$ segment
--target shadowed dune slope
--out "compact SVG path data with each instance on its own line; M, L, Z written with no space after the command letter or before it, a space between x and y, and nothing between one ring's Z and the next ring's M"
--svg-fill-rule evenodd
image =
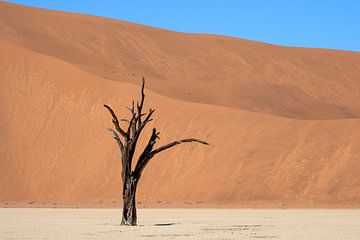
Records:
M200 137L210 142L211 146L193 144L181 145L154 158L145 171L139 189L138 201L146 205L161 202L171 206L181 206L187 203L193 206L360 206L360 178L359 171L360 119L330 120L299 120L245 111L233 108L189 102L168 98L147 89L147 99L156 109L155 121L150 125L157 126L161 134L160 144L182 137ZM47 55L36 53L9 41L1 40L0 45L0 112L0 149L1 153L0 178L0 202L15 202L28 201L60 203L71 205L99 204L103 207L120 200L121 191L119 154L116 144L104 128L111 126L110 117L100 104L109 102L122 117L127 113L123 106L128 105L133 97L138 95L139 88L133 84L105 80L64 61ZM141 139L140 145L144 144L147 139Z
M130 23L97 17L38 9L1 2L0 7L0 36L33 51L61 59L100 77L120 82L126 81L138 84L139 76L144 75L151 79L147 86L153 91L169 97L187 101L226 106L244 110L300 119L331 119L358 118L360 114L360 53L319 49L289 48L240 39L211 35L187 34L163 30Z

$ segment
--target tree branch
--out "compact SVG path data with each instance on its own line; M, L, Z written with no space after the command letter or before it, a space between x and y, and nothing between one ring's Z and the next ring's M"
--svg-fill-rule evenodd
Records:
M193 138L178 140L165 145L154 150L152 150L156 142L156 139L159 138L159 132L156 132L156 130L154 127L152 134L146 147L143 152L140 156L137 164L134 171L134 175L139 179L143 171L148 163L156 154L179 144L190 142L197 142L202 144L209 145L210 144L206 142L198 139Z
M137 143L139 137L141 132L147 123L153 119L150 119L154 111L154 109L150 109L150 110L146 117L144 121L142 121L142 116L147 115L142 113L142 110L144 102L145 97L144 90L145 81L144 76L142 79L141 98L140 102L137 102L137 112L135 111L134 100L132 103L132 108L128 108L130 111L132 115L127 131L127 133L129 137L127 145L128 155L129 168L131 169L132 163L132 159L134 155Z
M148 122L152 121L154 119L151 119L152 114L155 112L155 109L150 109L149 112L144 120L139 126L134 137L134 139L137 139L140 135L141 132Z
M187 138L189 139L184 139L175 141L168 144L162 146L152 151L151 154L154 155L163 151L179 144L190 142L197 142L205 145L209 145L210 144L206 142L198 139L192 138Z
M152 157L151 152L153 148L153 147L156 143L156 139L158 138L159 132L158 133L154 127L150 138L149 139L148 144L147 144L139 158L134 171L134 176L139 179L143 170L149 161Z
M108 108L108 110L112 116L112 121L116 129L123 137L127 139L128 137L128 136L125 132L125 131L121 129L119 122L119 121L116 115L112 109L112 108L105 104L103 105L107 110Z
M130 120L129 123L128 128L126 133L130 138L131 134L133 138L134 137L136 132L136 124L137 118L134 107L134 101L132 101L132 106L131 110L129 107L129 109L132 115Z
M121 141L117 133L114 129L110 128L107 128L107 130L111 132L113 135L113 137L117 142L119 146L121 154L121 165L122 163L121 175L123 183L125 183L126 176L130 174L129 165L129 164L123 156L126 155L126 151L124 147L124 145Z
M142 125L142 121L141 117L143 116L142 111L143 106L145 97L144 91L145 79L142 75L142 81L141 94L141 98L140 102L141 103L137 102L138 120L138 128L140 128L141 123Z
M115 130L111 128L107 128L107 130L111 132L113 136L113 137L117 142L120 148L121 152L124 150L124 146L122 142L121 141L121 140Z

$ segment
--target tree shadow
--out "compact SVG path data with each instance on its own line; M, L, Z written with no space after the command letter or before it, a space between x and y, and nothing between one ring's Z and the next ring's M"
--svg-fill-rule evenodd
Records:
M154 226L171 226L177 224L175 223L156 223L158 224L154 224Z

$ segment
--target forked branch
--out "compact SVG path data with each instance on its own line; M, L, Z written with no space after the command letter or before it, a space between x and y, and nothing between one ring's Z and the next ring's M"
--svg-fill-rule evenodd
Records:
M162 146L154 150L153 149L154 144L155 146L156 140L159 136L160 133L156 132L156 129L154 128L151 136L148 143L143 152L140 156L134 171L134 175L138 178L140 178L140 176L150 160L157 154L163 151L182 143L195 142L200 143L205 145L209 145L210 144L206 142L198 139L192 138L178 140Z

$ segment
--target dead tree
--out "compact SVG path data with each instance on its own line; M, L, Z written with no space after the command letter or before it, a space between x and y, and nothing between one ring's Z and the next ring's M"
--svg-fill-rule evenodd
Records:
M136 200L135 202L137 185L145 168L151 159L157 154L179 144L190 142L195 142L208 145L208 143L198 139L192 138L183 139L175 141L154 149L155 145L160 133L154 128L146 146L145 147L139 157L134 168L132 166L133 158L138 140L146 124L153 120L152 116L155 110L150 108L147 113L143 113L143 108L145 96L144 91L145 80L142 77L141 100L135 105L133 100L131 108L128 108L131 114L130 119L119 119L111 107L104 104L104 106L110 113L112 117L112 121L114 128L108 128L119 147L121 155L121 161L122 169L121 173L122 181L122 191L123 205L121 225L129 225L133 226L137 224ZM124 128L120 122L125 122L128 128Z

